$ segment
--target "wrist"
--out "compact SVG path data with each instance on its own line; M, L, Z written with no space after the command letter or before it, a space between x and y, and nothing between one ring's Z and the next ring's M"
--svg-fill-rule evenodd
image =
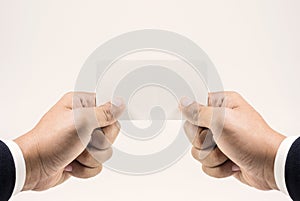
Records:
M36 184L39 179L38 169L37 162L36 162L38 158L37 150L35 144L35 138L32 136L28 136L31 134L29 133L26 134L14 140L14 142L19 146L22 151L25 162L26 170L26 177L24 185L22 191L26 191L35 189Z
M266 164L264 168L264 173L266 181L269 186L270 189L273 190L279 190L279 188L276 183L275 176L274 171L275 173L275 160L277 152L282 142L286 137L276 132L271 134L272 138L273 139L267 139L267 141L269 149L267 151Z

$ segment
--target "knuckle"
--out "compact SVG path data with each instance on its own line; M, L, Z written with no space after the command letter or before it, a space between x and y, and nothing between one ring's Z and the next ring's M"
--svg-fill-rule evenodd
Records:
M204 129L200 131L199 131L197 136L195 138L194 142L194 146L195 146L200 149L205 149L205 147L203 147L203 144L206 138L208 131L208 129Z
M206 157L200 160L202 164L208 167L213 167L212 163L213 164L214 164L213 161L215 161L213 154L211 152L214 152L212 151L206 156Z
M101 163L98 167L92 168L83 168L80 174L82 178L91 178L99 174L102 170L102 166Z
M191 150L191 154L193 157L195 159L199 161L200 161L199 158L199 150L197 150L194 146Z
M100 173L102 169L102 165L100 163L100 165L94 168L90 169L89 168L87 172L88 174L89 179L90 178L95 176L99 174Z
M97 149L105 149L111 146L111 145L106 136L104 133L104 131L100 128L95 128L93 132L91 137L91 141L90 141L89 145Z
M97 173L96 175L100 173L101 172L103 168L102 164L100 164L97 168L96 174Z
M208 94L208 105L214 106L216 107L220 107L222 104L224 97L224 93L222 92L212 92Z
M197 141L199 141L197 146L199 146L199 148L203 149L203 150L211 148L214 146L215 146L215 144L211 130L207 129L205 129L201 131L199 135L199 140Z
M220 173L220 171L218 167L216 168L211 168L204 165L202 167L203 172L209 176L212 177L216 178L220 178L222 177Z
M101 111L105 121L107 122L111 122L113 119L114 118L112 113L109 107L104 107Z
M87 150L85 150L82 154L80 158L77 160L79 160L81 164L83 164L87 166L91 166L92 162L93 164L95 160Z
M200 111L198 110L192 110L191 115L192 121L193 123L197 123L198 120L200 116Z
M212 169L204 165L202 165L202 171L207 175L213 177L215 177L212 173L210 169Z
M208 167L207 167L204 165L202 165L202 169L204 173L208 174Z
M197 123L199 116L201 107L200 109L198 105L195 101L194 103L189 106L186 108L185 108L184 112L187 117L188 117L189 121L193 124L197 124Z
M113 153L113 151L112 147L110 147L104 150L98 150L93 153L93 155L98 162L102 164L103 163L109 159L110 159Z
M231 93L230 91L228 96L229 100L236 99L241 99L242 97L239 93L235 91L231 91Z
M215 160L216 161L220 163L221 161L221 163L226 162L223 160L227 159L227 158L219 148L215 148L214 150L215 150L213 155Z
M93 172L90 176L90 178L95 176L99 174L102 170L103 168L102 164L99 165L99 166L93 169Z
M238 92L234 91L229 91L228 94L230 96L240 96Z
M203 142L208 134L209 134L209 129L206 128L206 129L201 130L199 133L199 135L201 142Z
M207 166L211 167L215 167L219 166L224 163L227 159L223 153L217 148L216 149L215 148L207 158L206 163Z
M63 97L67 99L72 99L75 93L71 91L66 93L65 93Z

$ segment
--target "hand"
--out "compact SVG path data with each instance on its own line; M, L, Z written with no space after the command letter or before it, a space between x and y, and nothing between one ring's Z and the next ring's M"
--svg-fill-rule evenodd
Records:
M25 159L26 167L26 179L23 191L28 190L34 190L41 191L53 187L62 183L72 176L80 178L87 178L92 177L100 173L102 167L101 163L107 160L112 155L112 150L110 146L118 135L120 128L117 118L123 111L125 107L123 103L118 99L114 104L108 103L98 107L95 106L95 94L91 93L81 93L68 93L61 98L43 117L37 125L31 131L15 140L22 150Z
M270 128L260 115L238 94L234 92L220 92L209 94L208 106L201 105L186 97L182 99L179 107L187 120L184 127L187 135L193 145L192 152L193 157L202 163L202 168L205 173L213 177L220 178L228 177L232 175L242 182L258 189L265 190L278 189L274 176L274 162L276 154L280 144L285 137ZM217 144L215 147L214 142Z

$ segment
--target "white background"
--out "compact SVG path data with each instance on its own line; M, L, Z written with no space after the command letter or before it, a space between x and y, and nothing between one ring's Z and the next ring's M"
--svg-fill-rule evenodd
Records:
M239 91L265 118L275 129L287 135L295 135L300 134L299 118L300 110L299 106L300 98L299 86L300 48L300 0L232 0L206 1L202 0L188 1L165 0L105 1L25 0L0 0L0 83L1 87L0 114L0 137L12 139L24 133L33 127L39 119L64 93L73 89L76 78L83 63L89 54L102 43L119 34L137 29L154 28L170 30L186 36L194 41L206 51L216 66L223 81L225 89ZM104 169L99 176L88 180L72 179L60 186L42 193L29 192L21 193L11 200L106 200L188 200L192 201L209 200L289 200L279 192L262 192L239 183L231 178L216 180L203 174L200 166L188 153L182 160L167 170L154 175L139 177L123 175Z

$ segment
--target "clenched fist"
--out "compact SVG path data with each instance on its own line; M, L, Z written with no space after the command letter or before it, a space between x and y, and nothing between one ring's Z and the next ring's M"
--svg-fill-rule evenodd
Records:
M112 155L112 150L110 146L114 141L119 133L120 127L117 119L123 111L125 106L121 100L117 100L112 103L107 103L96 108L95 101L95 94L89 93L73 92L75 93L68 93L61 98L43 117L37 125L29 132L15 140L22 150L25 159L26 167L26 178L23 190L44 190L60 184L72 176L82 178L88 178L97 175L102 169L102 163L108 159Z
M193 145L192 152L193 157L202 163L202 168L205 173L213 177L222 178L234 175L233 176L242 182L258 189L265 190L278 189L274 177L274 163L277 151L281 143L285 137L270 128L261 116L238 94L234 92L220 92L209 94L208 106L201 105L186 97L182 99L179 107L187 120L185 124L185 132Z

